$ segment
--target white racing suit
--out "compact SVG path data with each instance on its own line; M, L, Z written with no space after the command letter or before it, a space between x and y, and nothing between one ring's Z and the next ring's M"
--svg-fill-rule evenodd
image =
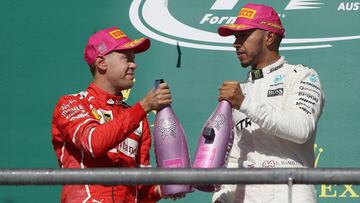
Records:
M302 65L289 65L282 56L278 61L260 70L250 72L248 80L245 84L241 84L241 88L245 96L244 100L239 110L233 110L233 119L235 131L234 142L228 158L227 168L314 168L314 143L316 131L316 125L321 113L324 96L321 87L318 75L315 71ZM220 191L214 193L212 201L224 203L230 202L243 203L288 203L288 185L249 185L222 185ZM293 185L292 203L316 203L316 197L313 185Z

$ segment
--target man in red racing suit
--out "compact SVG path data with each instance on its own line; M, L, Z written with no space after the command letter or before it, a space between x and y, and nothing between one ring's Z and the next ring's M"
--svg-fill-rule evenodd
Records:
M150 47L149 39L131 40L118 28L113 27L98 32L91 36L84 53L86 61L93 70L94 80L85 91L75 94L61 97L53 113L52 130L52 142L61 168L92 168L107 167L122 168L149 167L149 152L151 145L151 138L146 113L171 103L170 91L166 83L162 84L159 89L150 91L144 98L131 107L123 102L121 91L132 87L136 65L134 61L134 54L144 51ZM160 186L88 185L67 185L63 187L61 201L65 203L90 202L101 202L105 203L112 202L155 202L161 198Z

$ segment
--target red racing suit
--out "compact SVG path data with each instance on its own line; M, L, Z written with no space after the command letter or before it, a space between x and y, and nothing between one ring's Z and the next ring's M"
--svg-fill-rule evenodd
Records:
M138 102L132 108L121 101L123 97L111 95L91 83L86 91L71 95L67 95L60 98L53 114L52 127L52 143L57 156L60 167L65 168L82 168L115 167L122 168L149 167L149 152L151 145L151 137L148 122L146 118L146 113ZM62 203L95 202L101 202L105 203L112 202L155 202L161 198L155 193L154 186L127 186L119 185L115 186L95 185L67 185L63 187L61 201Z

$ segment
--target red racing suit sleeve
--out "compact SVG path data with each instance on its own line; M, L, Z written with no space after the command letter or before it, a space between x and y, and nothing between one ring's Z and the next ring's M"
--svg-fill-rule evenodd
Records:
M101 156L121 142L132 132L139 127L141 120L145 118L146 114L140 104L136 103L134 106L124 110L121 114L119 114L107 123L101 124L99 122L92 113L92 110L86 98L82 98L78 96L73 96L72 95L61 97L55 109L53 116L53 132L58 131L62 134L65 140L72 143L82 151L95 157Z
M323 97L324 97L321 87L320 81L317 74L314 70L302 66L300 67L296 67L297 69L286 75L286 85L284 89L286 99L279 105L275 104L269 101L269 99L260 100L255 96L246 96L240 108L240 111L248 115L250 119L259 125L264 130L273 135L290 141L299 144L305 143L311 136L315 130L317 122L322 110ZM250 95L256 95L256 93L250 93ZM262 90L251 90L260 92Z
M139 154L137 162L141 164L138 166L142 168L151 167L150 162L150 157L149 153L151 146L151 135L148 120L144 118L143 123L143 128L141 142L139 149ZM162 197L157 193L155 191L155 185L140 185L139 187L138 185L139 193L139 201L142 203L150 203L159 201Z
M149 154L151 146L151 135L148 120L146 119L143 120L142 133L139 149L138 148L139 153L137 157L137 161L135 162L139 163L139 166L137 166L143 168L150 167L151 167L150 162L150 156Z

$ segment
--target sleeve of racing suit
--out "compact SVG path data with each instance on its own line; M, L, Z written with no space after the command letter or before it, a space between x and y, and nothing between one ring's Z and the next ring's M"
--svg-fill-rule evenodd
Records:
M223 186L222 184L220 190L214 193L212 198L212 202L215 203L222 203L235 202L235 199L236 185L228 185L224 184ZM240 156L240 150L238 144L239 140L239 136L235 133L233 144L229 155L227 160L227 164L226 167L229 168L239 168L239 162L238 160ZM234 129L234 132L236 132L236 129Z
M295 70L290 74L286 75L284 90L285 101L281 104L272 104L269 100L260 101L247 96L245 98L240 108L240 111L248 115L250 119L268 132L283 139L291 141L298 144L302 144L306 142L316 127L316 123L321 113L323 98L320 81L317 74L313 69L304 68L301 70ZM250 93L250 95L256 95L256 93Z
M54 112L53 119L54 123L68 142L72 142L78 148L86 153L90 154L94 157L101 156L116 145L123 141L124 139L138 127L140 122L147 115L139 103L121 113L107 123L101 124L99 122L92 113L89 104L78 98L73 96L64 96L59 101Z
M149 153L151 146L151 137L148 120L144 118L143 123L143 127L141 141L139 148L139 154L138 158L137 163L140 163L140 167L142 168L151 167L150 162L150 157ZM138 186L139 190L139 198L140 202L145 203L156 202L160 200L161 196L157 193L155 191L155 185L140 185Z
M138 150L139 156L137 156L137 163L141 164L138 166L142 168L151 167L150 162L150 156L149 154L151 146L151 137L148 120L144 118L142 124L143 122L142 134L139 148Z

